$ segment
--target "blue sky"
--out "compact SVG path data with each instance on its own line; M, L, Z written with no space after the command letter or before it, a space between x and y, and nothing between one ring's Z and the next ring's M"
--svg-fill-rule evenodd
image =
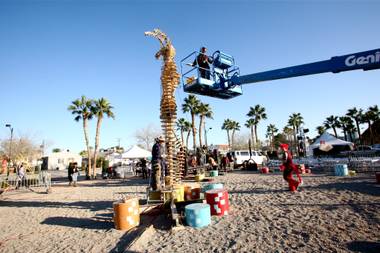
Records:
M106 97L115 108L116 120L104 119L101 135L101 147L116 146L117 138L121 138L121 144L127 147L135 143L134 132L152 123L159 127L160 76L161 61L155 60L154 55L160 45L155 39L144 36L144 32L158 27L169 35L177 51L177 65L182 58L203 45L207 46L210 52L220 50L234 56L242 74L246 74L328 59L333 56L341 55L373 49L380 47L380 35L378 28L379 1L162 1L57 1L16 1L0 0L0 86L2 91L0 120L1 126L11 122L16 135L30 135L38 142L44 141L51 143L50 148L68 148L75 151L85 149L81 124L73 121L73 117L67 110L68 105L83 94L90 98ZM354 106L365 109L369 106L379 104L380 84L380 70L363 72L359 70L336 74L330 73L245 85L243 95L232 100L221 100L205 97L198 97L204 102L210 104L214 112L214 120L206 123L213 128L208 135L208 143L226 143L226 134L220 128L224 119L229 118L244 124L249 107L259 104L266 108L268 119L259 125L259 137L264 140L266 125L275 124L280 130L286 125L289 115L297 111L304 117L305 127L312 129L311 138L315 135L314 129L330 115L341 115ZM176 95L179 109L187 94L178 88ZM0 139L8 138L10 130L0 126ZM95 133L95 120L90 130L92 141ZM241 133L249 131L243 126ZM179 112L179 116L190 117Z

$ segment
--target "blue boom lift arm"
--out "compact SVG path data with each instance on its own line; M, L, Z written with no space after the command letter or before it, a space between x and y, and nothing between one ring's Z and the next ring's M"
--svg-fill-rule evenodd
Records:
M226 99L228 99L242 94L241 85L251 83L281 79L329 72L336 73L358 69L367 70L380 69L380 49L375 49L367 51L340 56L333 57L329 60L322 61L273 70L240 76L239 72L239 68L235 65L233 57L218 51L213 54L213 62L210 70L202 69L196 66L190 66L193 68L186 72L182 72L182 79L184 87L184 91L192 93ZM181 70L183 70L183 64L187 61L190 56L199 54L200 53L194 52L181 61ZM209 78L205 78L199 75L203 71L210 72ZM189 74L197 69L197 78L193 76L189 77Z

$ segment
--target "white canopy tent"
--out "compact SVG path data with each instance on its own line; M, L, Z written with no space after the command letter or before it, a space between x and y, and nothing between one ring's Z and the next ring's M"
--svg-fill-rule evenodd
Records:
M327 151L331 149L328 148L326 150L326 147L330 146L334 147L335 146L349 146L349 147L352 151L354 147L354 144L351 142L341 140L326 132L325 132L318 138L317 138L315 142L308 147L308 154L309 152L311 153L314 151L313 150L318 148L323 151Z
M125 159L142 158L146 158L151 157L151 152L148 151L139 147L136 145L135 145L128 150L122 154L122 158Z

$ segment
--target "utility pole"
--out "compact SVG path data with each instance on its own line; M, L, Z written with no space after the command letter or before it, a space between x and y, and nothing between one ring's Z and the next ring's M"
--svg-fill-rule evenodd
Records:
M7 178L9 175L9 170L12 160L12 149L13 133L13 126L12 128L11 124L6 124L5 126L9 128L11 133L10 144L9 158L9 162L7 172ZM13 166L13 163L12 164Z
M208 128L208 130L205 126L204 128L205 142L206 147L208 148L207 137L207 132L213 128L211 127Z

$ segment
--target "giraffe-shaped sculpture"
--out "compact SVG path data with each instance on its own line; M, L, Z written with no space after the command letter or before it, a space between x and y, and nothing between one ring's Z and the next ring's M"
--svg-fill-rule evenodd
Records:
M162 90L160 106L160 113L161 125L165 136L166 150L166 156L168 171L170 178L167 186L172 186L174 182L179 183L180 180L178 170L183 166L178 166L176 157L177 155L176 145L175 126L177 115L177 108L175 96L175 90L178 86L180 77L174 59L176 51L167 35L158 29L154 29L153 31L144 32L146 36L151 36L158 39L160 43L160 50L155 54L156 59L160 59L162 57L163 61L163 65L161 73L161 80Z

